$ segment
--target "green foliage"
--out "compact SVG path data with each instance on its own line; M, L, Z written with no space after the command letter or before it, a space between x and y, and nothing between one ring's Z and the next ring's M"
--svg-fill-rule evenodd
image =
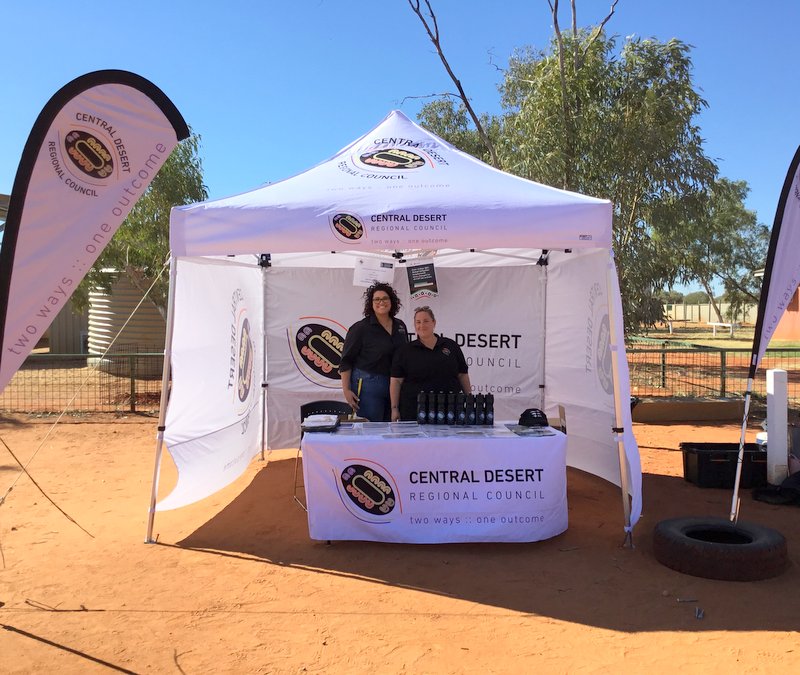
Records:
M423 107L417 117L421 125L463 151L487 163L491 163L491 158L477 131L470 124L470 117L464 105L460 104L456 107L452 99L448 98L434 100ZM501 132L501 123L496 117L481 115L481 123L492 142L496 142Z
M674 290L660 290L656 295L661 302L665 304L679 304L684 302L684 294Z
M669 239L663 234L705 210L705 191L717 174L716 166L704 153L696 117L706 104L694 89L691 77L692 66L688 46L676 39L663 43L654 40L628 39L617 55L615 40L601 34L591 41L588 32L580 31L576 36L565 34L565 79L562 87L557 46L554 40L548 53L524 52L513 58L501 90L508 114L500 152L505 168L537 181L612 200L614 204L614 244L627 327L652 321L652 306L658 290L674 280L678 270L663 243Z
M135 287L144 294L159 275L169 254L169 217L171 207L206 200L207 190L202 179L202 163L199 155L200 137L193 133L189 138L178 144L91 269L72 296L72 305L79 310L87 307L90 290L98 287L108 291L115 276L101 270L113 270L128 277ZM150 301L165 315L168 295L168 277L163 273L149 294Z
M702 291L695 291L697 292L692 292L685 295L683 301L686 304L708 304L710 301L709 296L706 292Z
M654 309L661 301L658 291L680 279L683 269L675 254L674 235L702 219L709 209L708 190L717 177L717 166L705 154L696 117L707 104L694 88L689 46L677 39L663 42L630 37L618 51L615 38L581 29L577 34L563 33L563 61L555 37L546 51L522 50L514 53L500 89L504 115L493 120L492 132L502 169L538 182L612 200L614 207L614 249L620 281L626 326L630 329L653 321ZM450 102L438 101L425 107L419 119L435 131L446 131L445 138L470 153L479 143L467 120Z
M713 184L707 195L707 209L670 233L670 242L680 281L684 283L698 282L707 291L721 282L723 286L725 301L731 303L728 312L728 318L739 313L744 305L758 302L761 280L752 273L764 266L769 242L769 231L767 227L758 223L754 212L745 208L744 203L748 190L746 182L721 178Z

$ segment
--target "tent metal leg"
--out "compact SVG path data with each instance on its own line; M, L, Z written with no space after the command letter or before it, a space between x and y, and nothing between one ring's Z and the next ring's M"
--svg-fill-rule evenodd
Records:
M618 453L625 530L630 535L631 527L630 478L628 472L628 465L624 442L624 419L620 390L619 358L625 358L625 354L619 355L616 348L617 340L616 321L613 298L613 292L614 286L612 276L615 272L613 261L613 252L609 256L607 271L607 285L606 289L609 319L610 345L612 352L611 357L614 398L615 420L615 428L611 431L616 437ZM628 400L625 405L631 405Z
M159 481L161 460L163 449L163 431L159 431L157 438L157 447L155 457L154 468L148 517L147 534L146 533L145 543L154 543L153 534L157 493L157 489Z
M169 294L166 328L164 356L163 366L157 440L156 446L155 461L148 518L148 522L145 543L154 543L153 532L158 485L160 473L160 467L163 449L166 413L169 395L169 386L171 370L171 355L174 321L175 289L177 270L177 260L173 256L170 261Z

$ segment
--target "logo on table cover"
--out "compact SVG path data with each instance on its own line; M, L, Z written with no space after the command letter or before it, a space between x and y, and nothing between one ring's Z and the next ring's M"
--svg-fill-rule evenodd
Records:
M71 130L64 139L64 147L66 154L74 165L87 176L98 179L105 179L113 173L114 166L111 152L102 141L93 134L83 131Z
M344 336L348 330L340 324L324 317L300 317L297 325L288 327L287 332L291 355L297 368L306 379L323 387L336 388L340 387L340 377L339 370L344 344Z
M347 213L338 213L331 218L331 227L335 235L342 240L350 243L355 242L364 237L365 231L364 227L361 221L357 216Z
M388 516L398 507L397 492L387 471L383 468L384 474L372 466L357 463L348 465L341 471L337 485L342 502L355 517L366 522L381 523L389 522Z

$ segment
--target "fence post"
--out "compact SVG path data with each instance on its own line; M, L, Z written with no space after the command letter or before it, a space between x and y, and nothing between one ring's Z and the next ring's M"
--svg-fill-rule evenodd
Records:
M727 374L726 363L726 350L720 350L720 396L724 398L726 395L726 378Z
M666 390L666 347L668 343L666 341L662 342L661 363L661 388Z
M129 360L130 386L130 412L136 412L136 375L135 368L136 358L134 354L129 354L128 358Z

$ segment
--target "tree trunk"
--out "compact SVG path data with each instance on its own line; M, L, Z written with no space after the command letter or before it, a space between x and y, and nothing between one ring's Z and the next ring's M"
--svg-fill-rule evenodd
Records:
M723 321L721 313L713 295L713 293L709 283L705 280L701 280L701 284L703 287L709 298L709 302L713 308L716 315L716 321L721 322Z

